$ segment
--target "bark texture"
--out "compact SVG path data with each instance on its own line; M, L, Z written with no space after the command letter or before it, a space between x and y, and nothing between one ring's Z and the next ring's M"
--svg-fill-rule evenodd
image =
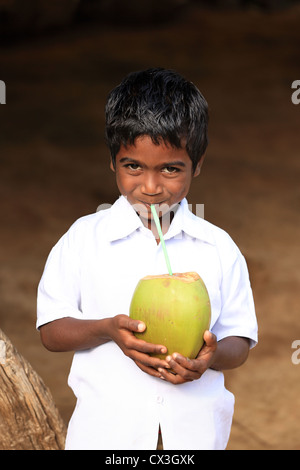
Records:
M66 431L65 425L55 405L50 392L41 379L28 362L18 352L6 335L0 329L0 450L62 450L64 446Z

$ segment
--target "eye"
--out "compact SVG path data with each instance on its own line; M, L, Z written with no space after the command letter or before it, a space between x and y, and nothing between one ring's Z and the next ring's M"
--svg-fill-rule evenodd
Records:
M175 174L179 172L180 171L179 168L170 166L166 167L164 167L162 171L165 173L170 174Z
M141 167L137 164L133 163L129 163L125 165L124 164L125 168L128 168L129 170L136 171L140 169Z

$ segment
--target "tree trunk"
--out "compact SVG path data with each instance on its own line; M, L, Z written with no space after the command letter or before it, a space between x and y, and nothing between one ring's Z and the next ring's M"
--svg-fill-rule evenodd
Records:
M66 429L63 421L54 403L50 392L41 379L28 362L18 353L16 349L0 329L0 450L60 450L64 448Z

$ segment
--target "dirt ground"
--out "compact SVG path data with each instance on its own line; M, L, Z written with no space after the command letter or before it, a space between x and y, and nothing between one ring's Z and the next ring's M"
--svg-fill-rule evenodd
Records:
M43 349L35 329L36 289L48 254L52 246L76 219L95 210L100 203L112 203L118 195L113 176L109 169L109 156L103 140L104 120L103 109L107 93L130 71L153 66L169 67L177 70L196 83L206 96L210 106L210 144L202 173L192 187L189 203L205 203L205 218L228 231L246 256L250 271L260 329L259 344L244 367L226 374L227 387L236 395L236 408L229 449L300 449L300 367L292 363L292 342L300 338L299 306L300 302L299 240L300 234L300 188L299 137L300 107L291 103L291 83L300 78L300 8L267 14L258 10L214 12L194 8L177 20L159 26L111 28L86 25L42 37L0 47L0 79L6 82L8 103L0 108L0 205L1 215L0 238L0 326L49 386L63 418L68 421L75 401L66 383L71 360L71 354L50 353Z

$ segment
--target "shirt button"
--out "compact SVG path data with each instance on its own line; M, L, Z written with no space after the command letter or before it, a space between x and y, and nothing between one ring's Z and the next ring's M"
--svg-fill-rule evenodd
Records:
M157 404L162 404L163 402L163 397L161 396L157 396L156 400Z

